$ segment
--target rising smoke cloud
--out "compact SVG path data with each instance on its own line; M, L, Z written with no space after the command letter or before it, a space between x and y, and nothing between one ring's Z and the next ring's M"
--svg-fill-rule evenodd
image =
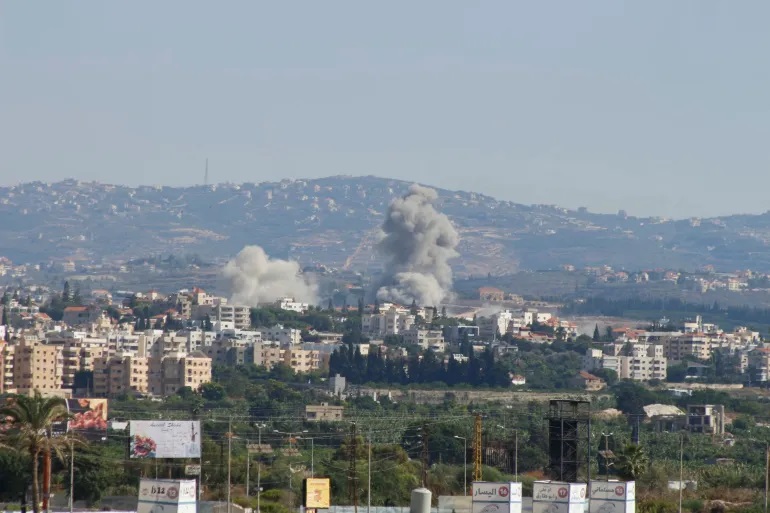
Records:
M414 300L417 304L425 306L436 306L451 294L452 280L452 271L449 260L457 256L458 234L447 216L437 211L433 205L438 196L435 190L414 184L403 198L396 199L390 206L382 228L383 236L377 248L387 259L383 284L377 292L378 299L406 304Z
M274 301L284 297L293 297L298 301L314 304L318 303L317 284L303 275L297 262L270 258L260 246L253 245L244 247L236 256L225 265L222 274L227 282L233 303L251 306L255 306L261 303Z

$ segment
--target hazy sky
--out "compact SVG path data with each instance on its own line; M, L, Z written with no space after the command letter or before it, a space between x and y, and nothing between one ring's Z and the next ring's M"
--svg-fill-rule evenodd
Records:
M341 174L373 174L474 191L525 203L551 203L600 211L683 216L766 211L770 186L770 69L768 65L770 5L767 1L635 1L544 2L420 0L415 2L317 1L0 1L0 184L73 178L128 184L201 184L205 158L209 157L211 181L259 181Z

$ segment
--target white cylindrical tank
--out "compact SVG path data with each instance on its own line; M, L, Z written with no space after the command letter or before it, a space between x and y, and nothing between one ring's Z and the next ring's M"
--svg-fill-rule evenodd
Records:
M431 507L431 501L432 495L431 491L425 488L417 488L412 491L411 494L410 513L430 513Z

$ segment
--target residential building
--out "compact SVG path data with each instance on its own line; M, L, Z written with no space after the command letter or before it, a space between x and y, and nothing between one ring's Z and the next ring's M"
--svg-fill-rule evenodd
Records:
M323 403L320 405L307 405L305 408L305 417L307 421L326 422L340 421L343 420L343 414L344 406L338 406L330 405L327 403Z
M636 381L666 380L667 360L663 355L663 346L659 344L637 343L627 344L606 344L604 350L588 349L583 359L583 371L594 372L601 369L606 369L614 371L619 379L628 379Z
M718 435L724 434L725 418L724 405L687 405L687 416L686 429L692 432L699 433Z
M403 332L402 335L405 343L418 346L422 349L432 349L439 352L443 352L445 347L443 333L439 330L434 330L420 329L412 326L411 328Z
M22 338L16 346L14 352L13 375L13 385L17 393L26 395L36 390L43 392L61 391L62 387L63 367L62 351L60 346L46 345L35 339Z
M125 394L146 395L150 392L149 377L149 358L127 353L120 353L109 357L104 356L97 358L94 364L94 395L101 397L112 397Z
M588 392L596 392L601 390L606 387L606 382L602 379L585 371L580 371L573 381L576 387L580 388Z
M300 344L302 340L301 337L301 330L292 328L285 328L283 325L277 324L269 328L262 328L256 331L260 332L262 341L271 341L276 342L282 345L286 344L293 345Z
M225 304L219 304L214 311L216 320L224 322L231 323L234 328L240 330L244 330L251 327L250 307L246 306Z
M408 310L397 306L391 306L380 313L363 314L361 320L363 333L382 336L389 335L398 335L411 328L415 321L415 316L410 314Z
M102 316L102 309L94 304L89 306L69 306L64 309L63 313L62 322L69 326L83 326L97 322Z
M287 297L279 300L276 303L279 308L284 310L293 311L299 313L303 313L307 312L309 308L309 304L295 301L295 299L291 297Z
M688 357L693 357L702 360L707 360L711 358L712 352L712 341L711 336L701 333L688 333L681 336L664 339L665 355L668 360L677 361L681 361Z

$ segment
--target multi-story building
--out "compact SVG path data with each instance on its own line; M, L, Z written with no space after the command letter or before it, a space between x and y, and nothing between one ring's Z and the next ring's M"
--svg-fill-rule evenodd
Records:
M323 403L320 405L306 405L305 410L305 417L307 421L324 422L342 421L343 417L344 406L329 405L328 403Z
M301 330L292 328L285 328L283 325L277 324L275 326L268 328L262 328L258 330L261 334L261 339L265 341L271 341L276 342L281 345L291 344L292 345L300 344L302 340L301 337Z
M309 304L295 301L295 299L291 297L287 297L281 299L276 302L276 304L280 309L302 313L306 312L309 308Z
M315 371L320 369L323 361L321 351L304 349L296 346L288 345L281 346L264 343L254 343L253 347L246 349L246 359L250 361L255 365L264 367L269 369L276 365L283 364L291 367L294 371L303 373Z
M102 316L102 309L96 305L91 305L89 306L69 306L64 309L63 313L62 322L69 326L83 326L98 322Z
M718 435L724 434L725 418L724 405L687 405L687 416L686 429L692 432L699 433Z
M13 377L13 383L16 393L25 395L37 390L43 393L59 392L62 390L63 364L62 350L60 346L42 344L37 340L23 337L16 346L14 352Z
M688 333L680 336L666 338L664 341L665 351L665 355L668 360L677 361L681 361L688 357L693 357L702 360L707 360L711 358L712 352L712 340L711 336L701 333Z
M14 372L14 359L15 345L9 344L2 340L0 340L0 394L7 393L14 393L15 389L13 380Z
M149 368L149 358L127 353L121 353L109 357L103 356L96 359L94 366L94 395L101 397L112 397L124 394L144 395L148 394L150 389L149 382L150 375Z
M215 318L220 321L228 323L232 323L233 328L241 330L247 329L251 326L250 307L241 305L219 304L215 310Z
M420 329L413 326L408 330L404 331L402 334L405 343L418 346L422 349L432 349L439 352L443 352L445 348L443 333L439 330L434 330Z
M397 306L392 306L379 313L363 314L361 320L363 333L381 336L390 335L398 335L412 327L415 322L415 316L410 314L408 310Z
M124 394L163 396L172 395L185 386L196 390L203 384L211 381L211 359L201 352L173 353L158 357L143 357L125 353L96 359L94 374L94 394L98 396L114 396Z
M605 369L614 371L619 379L628 379L636 381L665 380L667 371L667 360L663 355L663 346L658 344L634 343L626 345L620 344L607 344L605 348L606 352L596 349L588 349L583 359L583 369L590 372Z

